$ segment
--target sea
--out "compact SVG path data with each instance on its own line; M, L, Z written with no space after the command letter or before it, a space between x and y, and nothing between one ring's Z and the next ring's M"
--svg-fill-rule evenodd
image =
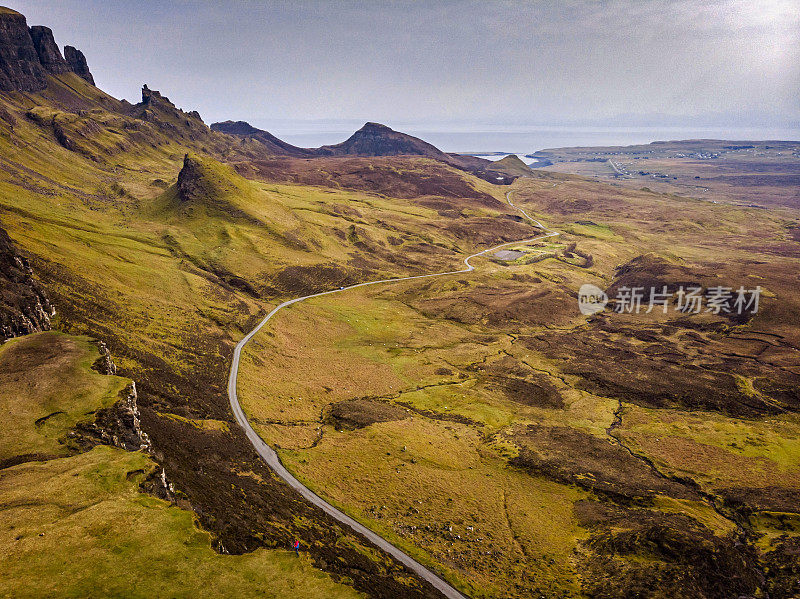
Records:
M455 130L417 126L412 123L388 123L390 127L418 137L447 152L466 153L497 159L509 154L516 154L525 160L526 155L544 149L583 146L633 145L661 141L696 139L720 139L736 141L771 140L800 140L800 128L733 127L603 127L537 126L505 127L501 130L474 128ZM364 123L355 121L351 123L304 122L300 124L287 122L279 123L253 123L292 144L302 147L314 147L342 142Z

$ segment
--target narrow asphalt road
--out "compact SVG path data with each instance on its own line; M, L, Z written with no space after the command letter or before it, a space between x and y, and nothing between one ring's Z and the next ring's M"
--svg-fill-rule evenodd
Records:
M608 160L608 161L612 167L616 174L626 178L629 178L628 173L621 170L615 162L611 159Z
M284 467L275 451L261 439L248 421L239 402L237 394L237 380L242 350L248 343L277 312L293 304L312 298L341 292L360 287L411 280L445 276L470 272L476 268L469 262L474 258L496 251L507 246L534 241L558 235L560 233L547 228L511 202L510 191L506 194L507 203L547 233L533 238L500 244L469 256L464 261L466 268L453 271L388 279L357 284L343 288L296 298L282 303L267 314L265 318L235 346L229 375L228 392L231 408L239 425L244 429L247 437L259 455L276 474L312 504L318 507L339 522L345 525L394 558L430 584L449 599L465 599L464 595L451 586L443 579L380 536L331 505L314 493L300 482Z

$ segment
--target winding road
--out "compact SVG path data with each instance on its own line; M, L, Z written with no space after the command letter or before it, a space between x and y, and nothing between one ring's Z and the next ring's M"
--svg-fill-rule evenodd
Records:
M471 255L464 259L465 268L460 270L388 279L362 283L334 290L308 295L283 302L266 315L235 347L229 374L228 393L231 407L237 422L242 428L256 451L270 468L283 480L302 495L305 499L391 556L430 584L449 599L466 599L462 594L433 572L377 534L336 508L314 493L294 477L283 465L274 449L264 442L249 423L239 402L237 394L237 379L242 351L247 344L264 326L279 311L293 304L309 299L342 292L359 287L419 279L447 276L470 272L476 268L469 262L475 258L511 245L532 242L560 234L546 227L531 217L521 208L512 203L510 190L506 195L507 203L548 234L535 237L501 244Z

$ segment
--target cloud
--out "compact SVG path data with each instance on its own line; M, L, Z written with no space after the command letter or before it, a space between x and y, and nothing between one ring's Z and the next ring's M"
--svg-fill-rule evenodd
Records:
M662 115L667 119L727 118L731 121L800 122L800 3L796 0L712 0L628 0L551 2L507 0L380 1L214 2L124 2L120 0L38 0L17 2L14 6L36 23L51 25L59 42L77 45L85 51L98 83L113 94L134 99L142 82L161 90L182 106L199 109L208 119L241 118L263 121L282 119L430 120L557 122L609 119L618 115Z

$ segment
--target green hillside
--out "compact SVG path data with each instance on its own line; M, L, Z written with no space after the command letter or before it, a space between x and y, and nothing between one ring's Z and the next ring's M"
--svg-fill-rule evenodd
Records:
M167 595L177 597L232 595L244 597L282 597L300 592L305 597L358 597L350 588L337 584L288 551L262 550L243 556L220 555L211 550L210 535L197 529L192 514L143 492L140 486L157 477L157 465L144 454L101 445L81 453L69 435L77 422L92 421L95 411L111 406L131 381L95 372L89 368L100 356L97 347L85 338L53 333L40 333L7 342L0 351L0 398L4 401L0 425L0 460L7 463L13 457L29 456L17 465L4 467L0 479L0 595L22 597L57 595L63 597L108 596L147 597ZM26 373L25 384L19 374Z
M249 145L209 130L195 117L183 114L160 96L141 106L124 106L72 74L52 78L50 87L39 94L0 96L0 220L46 287L57 309L54 328L105 340L123 376L137 381L142 423L183 509L197 509L198 524L210 532L213 541L182 528L208 550L205 557L192 550L195 560L211 559L211 546L237 553L263 547L285 549L299 537L314 564L361 590L376 589L393 596L418 596L420 583L407 572L307 506L272 477L230 420L224 388L230 350L249 325L279 298L310 288L337 286L345 282L451 267L476 246L466 231L508 212L488 184L445 166L446 173L486 207L467 196L457 229L437 216L436 201L415 202L350 190L248 180L236 172L251 154ZM71 452L60 433L48 433L38 448L9 438L9 458L30 477L30 486L44 485L61 470L31 469L23 456L36 452ZM255 573L288 568L278 553L273 567L258 555L242 562L242 577L230 576L231 584L244 584ZM132 458L94 449L76 458L116 473ZM51 419L70 426L90 416L76 405ZM8 563L7 589L14 589L27 562ZM130 574L147 572L154 585L163 577L142 561ZM89 484L74 492L92 502L97 491ZM46 568L47 544L36 549L38 567ZM118 490L128 496L141 478L133 478ZM59 535L68 535L78 519L61 523ZM183 170L188 191L181 196L178 175ZM55 413L72 395L51 401ZM415 168L424 170L429 161L417 158ZM9 416L27 422L39 414ZM241 586L243 595L265 587ZM132 552L142 540L130 537ZM304 574L291 575L302 585Z
M0 596L255 596L427 598L439 595L407 569L305 501L261 461L231 414L226 382L234 347L272 308L289 299L373 280L460 270L466 256L506 243L517 259L498 259L494 249L472 259L475 271L343 291L293 305L277 314L243 351L238 390L242 405L257 432L304 484L475 598L580 597L772 597L797 597L800 542L800 401L797 213L788 205L765 210L531 169L511 155L478 176L421 155L290 156L272 153L259 141L210 130L196 112L186 112L146 85L137 104L116 100L72 72L49 77L46 90L0 92L0 223L20 255L2 252L3 280L23 287L30 277L41 283L57 312L40 318L54 329L9 340L0 347ZM650 288L675 293L688 286L762 289L759 312L647 310ZM578 310L579 289L588 282L608 293L607 309L588 317ZM625 310L619 292L641 289L643 310ZM105 353L95 340L106 343L118 371L108 376ZM380 126L369 126L367 140L380 145ZM549 227L534 226L509 201ZM296 539L304 549L299 557L287 550Z

